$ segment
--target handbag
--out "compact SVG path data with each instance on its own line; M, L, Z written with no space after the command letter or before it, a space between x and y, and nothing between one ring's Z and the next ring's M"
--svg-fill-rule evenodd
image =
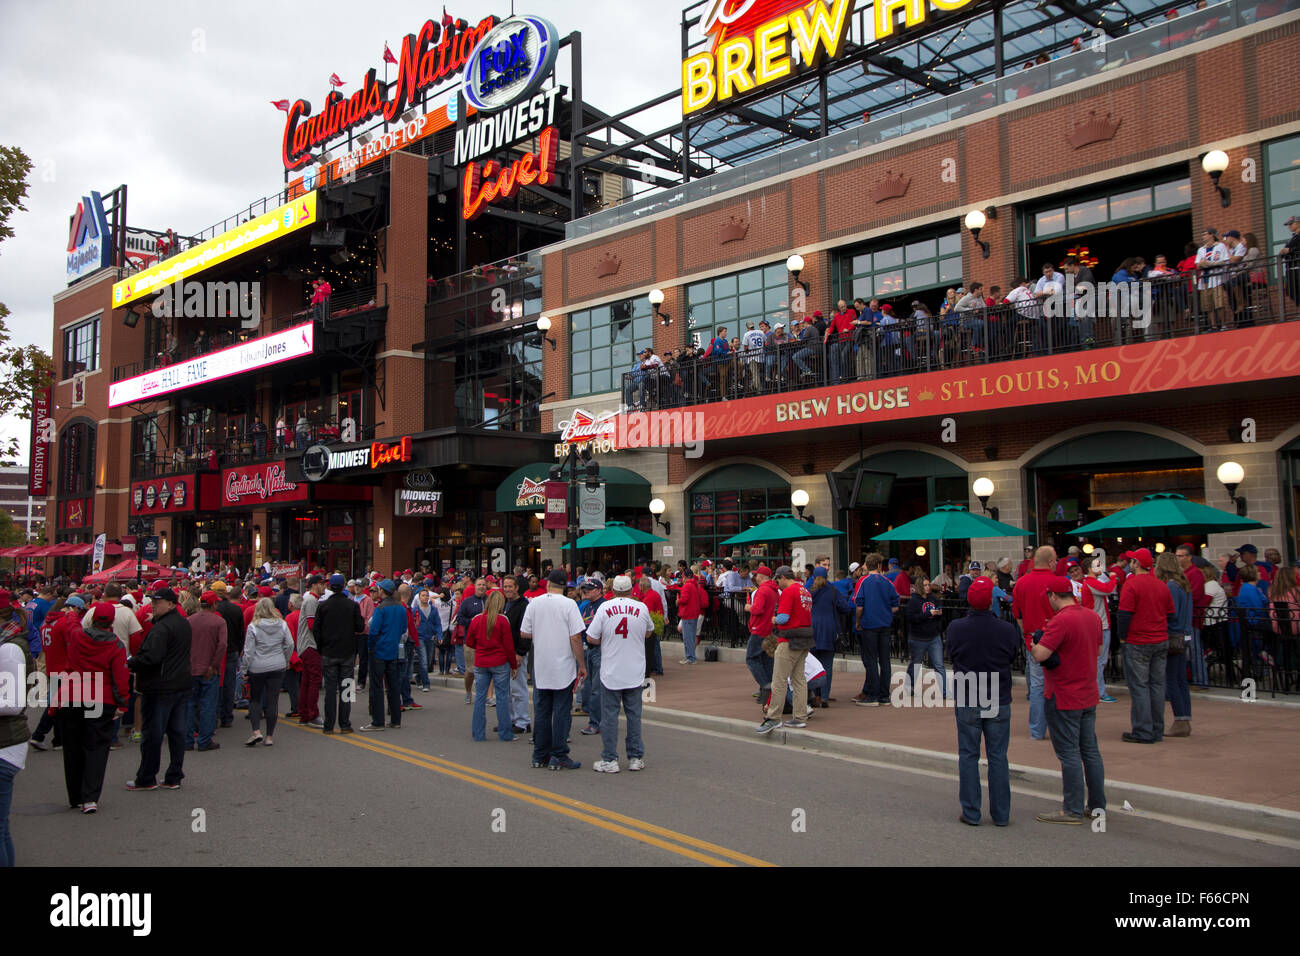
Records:
M1181 655L1185 653L1186 649L1186 635L1180 634L1170 634L1168 644L1168 655Z
M812 649L815 642L814 633L811 627L784 628L779 634L789 642L791 650L799 651Z

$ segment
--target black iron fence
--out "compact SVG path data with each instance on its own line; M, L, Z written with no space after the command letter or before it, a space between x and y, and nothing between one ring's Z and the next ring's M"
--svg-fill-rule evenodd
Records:
M344 442L349 423L335 419L319 419L289 424L282 431L271 425L264 431L252 431L247 434L220 439L213 438L150 452L137 452L132 457L131 479L135 480L236 466L241 464L294 456L312 444L331 444ZM374 438L375 425L357 426L352 441L369 441Z
M636 369L622 375L622 397L627 406L656 409L963 367L1279 323L1300 318L1300 261L1285 262L1281 256L1244 262L1204 276L1177 274L1135 282L1076 285L1072 277L1058 290L1013 292L1009 303L931 314L920 308L910 316L857 327L853 332L827 339L809 326L804 338L770 335L765 346L705 357L692 348L670 357L663 366Z

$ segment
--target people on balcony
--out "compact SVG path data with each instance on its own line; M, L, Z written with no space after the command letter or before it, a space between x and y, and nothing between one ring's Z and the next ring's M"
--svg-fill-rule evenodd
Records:
M323 277L319 277L312 282L312 294L310 302L313 312L313 321L326 321L329 317L329 303L332 290L329 282Z

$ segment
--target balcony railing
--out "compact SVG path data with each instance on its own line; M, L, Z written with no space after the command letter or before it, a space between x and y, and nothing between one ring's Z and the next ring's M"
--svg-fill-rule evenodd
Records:
M286 429L285 434L277 436L272 424L265 433L250 433L241 437L207 440L152 452L137 453L132 457L131 478L136 480L222 468L297 455L311 444L334 444L342 442L343 423L337 420L323 419ZM356 441L371 441L376 433L374 424L357 427Z
M1070 314L1043 298L935 315L921 313L889 323L859 326L848 341L825 342L820 334L797 340L769 338L764 348L729 353L725 358L703 357L690 348L668 358L660 369L630 371L621 377L624 404L645 409L669 408L772 393L892 377L1199 334L1210 331L1273 324L1300 318L1300 262L1284 263L1281 256L1241 263L1224 276L1218 291L1196 289L1194 275L1181 274L1133 283L1098 283L1094 309L1088 315ZM1149 302L1150 322L1145 321L1144 302Z

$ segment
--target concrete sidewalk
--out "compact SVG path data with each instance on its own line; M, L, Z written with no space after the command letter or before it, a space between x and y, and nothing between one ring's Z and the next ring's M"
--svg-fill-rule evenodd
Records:
M1130 729L1128 698L1121 688L1111 689L1118 702L1098 705L1098 737L1106 769L1109 801L1116 810L1117 785L1130 783L1148 806L1175 815L1213 816L1220 824L1251 830L1260 817L1270 817L1260 830L1300 839L1300 708L1254 703L1193 692L1192 737L1166 739L1156 746L1123 743L1121 734ZM826 749L918 768L956 773L956 731L951 709L855 706L850 699L862 688L862 674L837 670L831 688L836 702L816 712L806 730L779 731L767 738L812 749ZM757 687L743 661L704 662L702 647L698 665L679 665L680 645L663 644L665 676L655 679L655 703L646 705L646 717L730 733L752 733L762 718L752 694ZM1054 777L1059 794L1059 765L1049 740L1034 741L1028 736L1028 704L1023 682L1013 689L1010 761L1015 779L1032 778L1047 786ZM1204 799L1180 802L1179 795Z

